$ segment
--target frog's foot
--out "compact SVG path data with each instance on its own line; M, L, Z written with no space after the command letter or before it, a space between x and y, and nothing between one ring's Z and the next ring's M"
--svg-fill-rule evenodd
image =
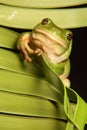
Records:
M64 85L64 86L69 88L71 85L70 80L66 78L67 79L61 79Z

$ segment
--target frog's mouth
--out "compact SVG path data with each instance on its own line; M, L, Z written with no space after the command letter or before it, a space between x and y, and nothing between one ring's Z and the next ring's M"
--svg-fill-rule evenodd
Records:
M57 37L53 35L45 30L41 30L40 28L35 28L35 32L36 32L45 36L49 38L50 40L55 42L56 43L61 45L62 47L67 48L68 48L67 44L65 44L67 43L57 38L55 38Z

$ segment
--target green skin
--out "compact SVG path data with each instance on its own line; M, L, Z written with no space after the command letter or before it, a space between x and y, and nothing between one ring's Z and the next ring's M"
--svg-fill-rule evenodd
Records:
M23 55L27 62L32 62L32 60L30 56L28 55L34 54L38 55L36 56L44 55L48 58L50 63L52 63L55 67L59 68L63 68L61 72L58 73L58 70L57 73L58 75L63 82L65 86L69 87L70 86L70 82L67 78L69 74L70 70L69 56L71 51L72 45L72 32L69 30L64 29L60 28L53 23L51 19L47 18L46 18L42 20L42 22L35 26L32 32L25 32L20 35L18 39L17 46L17 47L20 51L22 55Z

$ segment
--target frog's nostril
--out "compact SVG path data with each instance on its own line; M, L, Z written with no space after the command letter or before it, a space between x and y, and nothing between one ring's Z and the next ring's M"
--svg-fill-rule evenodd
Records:
M48 18L46 18L42 20L41 24L45 25L46 24L48 23Z

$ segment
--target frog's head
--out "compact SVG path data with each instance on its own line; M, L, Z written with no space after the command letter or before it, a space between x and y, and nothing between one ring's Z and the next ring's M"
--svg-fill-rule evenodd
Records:
M46 18L42 20L41 23L38 24L34 29L35 31L40 29L41 30L48 33L49 35L53 36L58 39L59 39L60 44L64 44L64 45L68 46L68 45L72 39L72 32L69 30L63 29L55 25L51 19L47 18Z
M41 23L40 23L36 26L35 27L32 32L32 37L39 41L39 42L36 43L40 43L40 46L42 41L43 46L46 44L46 46L48 50L49 51L51 52L48 53L47 51L43 51L47 53L48 57L51 56L51 58L54 58L53 54L54 55L56 56L55 59L56 58L62 54L66 52L65 51L69 49L70 44L72 40L72 32L69 30L63 29L55 25L51 19L50 18L46 18L42 20ZM52 50L54 50L54 54L53 52ZM44 47L42 47L44 48L46 47ZM48 54L50 53L50 55Z

